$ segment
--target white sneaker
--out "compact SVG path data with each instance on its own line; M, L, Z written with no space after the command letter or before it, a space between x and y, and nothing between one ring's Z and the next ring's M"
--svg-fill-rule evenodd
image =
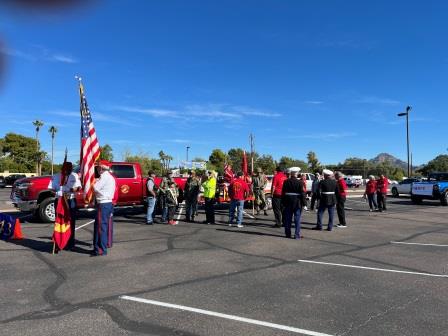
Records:
M242 228L245 227L241 224L238 224L237 226L238 228Z
M338 225L339 228L345 228L348 226L344 225Z
M228 226L231 227L232 227L232 223L229 223Z

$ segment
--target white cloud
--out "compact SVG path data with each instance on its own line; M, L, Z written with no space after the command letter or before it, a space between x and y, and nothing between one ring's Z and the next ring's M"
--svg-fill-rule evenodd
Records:
M309 101L305 101L305 104L318 105L325 103L323 101L311 100Z
M79 60L71 56L61 53L56 53L42 46L38 45L31 45L31 50L26 52L21 50L9 48L5 46L0 46L0 53L6 55L23 59L29 61L41 61L58 62L68 64L72 64L79 63Z
M339 133L317 133L313 134L295 135L289 137L287 138L295 139L299 138L306 139L327 140L333 140L348 137L352 137L357 135L356 133L350 132L343 132Z
M59 62L63 63L74 64L79 62L78 60L70 56L59 54L53 54L55 55L51 55L48 59L50 61Z
M390 105L398 105L402 103L400 101L387 98L382 98L374 96L363 96L354 100L353 99L353 103L363 104L367 104Z

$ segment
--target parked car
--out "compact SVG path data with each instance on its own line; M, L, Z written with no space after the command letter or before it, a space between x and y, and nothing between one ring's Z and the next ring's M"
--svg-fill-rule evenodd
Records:
M5 188L6 186L5 178L2 176L0 176L0 188Z
M13 186L15 182L16 181L18 180L26 177L26 175L22 174L13 174L9 175L4 178L5 184L5 186Z
M400 194L405 194L410 195L411 193L412 183L421 181L421 179L415 178L407 178L402 181L397 183L397 182L391 184L391 192L394 198L395 197L399 197Z
M448 172L436 172L429 174L427 179L420 182L416 182L412 184L411 195L411 199L413 203L418 204L422 203L423 199L440 200L441 204L448 207Z

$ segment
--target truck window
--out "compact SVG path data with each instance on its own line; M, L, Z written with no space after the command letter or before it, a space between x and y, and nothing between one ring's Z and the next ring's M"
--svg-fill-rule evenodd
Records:
M111 171L115 176L117 178L134 178L135 176L134 167L131 165L112 165L111 170Z

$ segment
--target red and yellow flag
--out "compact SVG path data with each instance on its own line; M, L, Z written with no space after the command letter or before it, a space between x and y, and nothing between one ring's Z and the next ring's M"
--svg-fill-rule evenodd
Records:
M70 209L68 205L67 199L63 196L58 198L57 206L55 214L55 223L53 236L53 240L60 250L64 249L64 248L69 240L71 235L71 227L70 229L71 222Z

